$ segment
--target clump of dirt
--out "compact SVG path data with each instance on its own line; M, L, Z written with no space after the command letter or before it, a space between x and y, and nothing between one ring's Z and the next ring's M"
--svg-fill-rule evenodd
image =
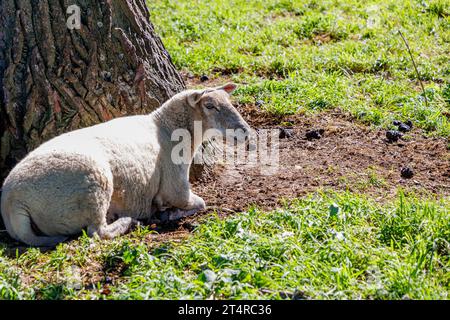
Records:
M408 167L405 167L401 169L401 176L406 179L408 179L412 178L414 174L412 169Z
M279 138L282 139L288 139L292 137L294 133L292 128L279 128Z
M307 140L311 140L309 141L316 139L320 139L324 133L326 131L323 129L317 129L313 130L307 131L305 135Z
M399 131L393 130L390 130L386 131L386 138L389 143L396 142L403 136Z
M392 123L398 128L398 131L403 132L403 133L408 132L412 130L413 125L411 120L409 120L404 123L400 121L396 120Z

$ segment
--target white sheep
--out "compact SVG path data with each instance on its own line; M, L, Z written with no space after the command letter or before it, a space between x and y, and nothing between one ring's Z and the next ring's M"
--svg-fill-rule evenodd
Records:
M109 239L128 232L141 219L147 219L164 209L170 220L189 215L205 208L205 201L191 191L188 179L190 163L175 164L171 158L172 148L180 142L170 140L172 132L180 128L188 130L193 138L194 121L202 121L202 130L218 129L224 134L226 129L240 129L247 132L251 129L229 100L229 94L237 87L233 84L228 84L223 87L203 90L187 90L176 95L149 115L123 117L90 127L63 134L48 141L27 155L10 173L4 182L1 203L1 212L8 233L15 239L34 246L53 246L86 228L89 236L97 234L100 238ZM201 146L203 138L194 138L191 143L192 155Z

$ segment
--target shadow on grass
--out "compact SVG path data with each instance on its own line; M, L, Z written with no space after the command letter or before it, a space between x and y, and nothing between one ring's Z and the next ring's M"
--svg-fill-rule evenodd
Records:
M3 252L5 256L11 258L15 258L19 257L23 254L30 248L35 248L39 249L41 253L49 252L55 250L56 247L36 247L27 245L10 237L8 233L0 216L0 248L4 248ZM154 221L141 221L142 226L150 228L158 233L164 237L166 236L170 236L170 234L178 230L183 229L190 231L194 228L190 222L189 222L183 219L176 221L171 221L155 225ZM67 243L78 239L82 234L82 232L71 236L65 241L62 243Z

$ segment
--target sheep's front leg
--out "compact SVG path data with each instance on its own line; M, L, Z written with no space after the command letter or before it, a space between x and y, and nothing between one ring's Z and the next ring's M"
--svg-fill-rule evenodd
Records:
M165 210L167 211L162 212L160 217L162 221L171 221L180 219L184 217L190 216L196 213L201 210L205 209L206 207L204 200L190 191L189 199L186 205L180 208L172 208Z

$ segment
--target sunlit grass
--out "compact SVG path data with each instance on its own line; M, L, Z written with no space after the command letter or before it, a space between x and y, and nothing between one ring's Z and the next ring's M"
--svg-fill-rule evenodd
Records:
M36 249L31 249L17 261L0 260L0 292L3 298L37 297L44 298L173 299L185 298L194 299L234 299L287 298L320 299L447 299L450 291L450 218L448 200L422 200L400 194L395 202L381 205L365 197L349 193L324 193L288 202L280 209L264 212L255 208L226 219L210 216L199 224L193 236L181 241L173 241L151 245L141 240L150 234L146 228L128 237L109 241L94 240L84 237L74 243L61 245L52 253L38 254ZM83 285L74 286L74 265L78 268L87 268L93 258L106 272L121 271L120 280L110 285L108 294L104 294L102 281L90 288ZM30 261L38 261L37 268L33 272L36 278L32 286L22 286L14 270L29 267ZM89 258L85 260L76 259L83 251Z
M305 110L320 111L339 107L367 123L387 127L393 118L413 119L418 126L430 133L448 137L450 133L448 92L450 84L450 7L446 1L342 1L243 1L211 1L206 4L200 1L185 0L181 1L148 1L151 17L175 63L181 69L195 75L207 74L211 77L230 76L237 82L245 84L237 96L240 103L252 103L261 98L265 103L264 108L273 113L289 114ZM399 29L405 34L418 64L421 80L425 82L429 104L427 108L410 58L399 34Z
M153 231L143 227L130 235L107 241L89 238L85 235L45 253L33 247L17 255L5 249L0 254L0 299L243 299L280 299L284 298L319 299L448 299L450 290L450 199L417 199L412 195L400 194L395 202L382 204L360 194L342 193L320 193L287 202L284 207L268 212L255 208L224 219L212 215L202 219L193 234L185 239L153 242ZM229 1L157 0L148 2L151 19L178 68L195 76L206 74L211 78L226 76L241 84L234 97L240 104L253 104L259 99L266 112L280 114L319 112L339 108L352 114L360 121L375 126L390 127L393 119L413 119L414 125L433 135L450 136L448 117L450 113L450 9L447 1L368 1L344 0L324 1L240 0ZM404 32L416 59L429 103L427 108L412 63L397 30ZM384 187L385 181L369 169L366 179L358 182L360 193L368 186Z

